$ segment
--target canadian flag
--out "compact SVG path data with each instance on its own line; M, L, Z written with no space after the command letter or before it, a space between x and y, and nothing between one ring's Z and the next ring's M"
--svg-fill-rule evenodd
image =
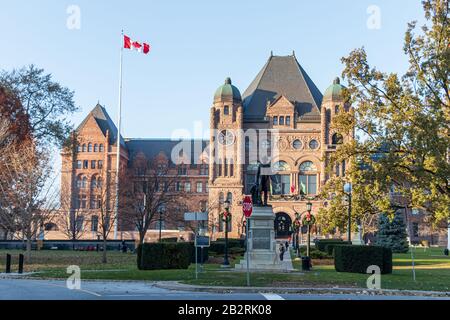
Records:
M141 43L137 41L134 41L129 37L125 35L124 36L124 47L125 49L136 50L139 52L143 52L144 54L148 54L150 51L150 45L146 43Z

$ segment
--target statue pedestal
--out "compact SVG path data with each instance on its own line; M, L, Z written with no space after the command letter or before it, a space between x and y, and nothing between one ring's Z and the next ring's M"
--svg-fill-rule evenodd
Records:
M252 270L272 270L279 271L285 268L279 259L277 244L275 238L274 224L275 216L271 206L265 207L254 207L252 215L249 221L248 249L248 254L250 258L249 268ZM243 260L241 260L239 264L236 264L235 269L244 270L247 268L247 252L246 252Z

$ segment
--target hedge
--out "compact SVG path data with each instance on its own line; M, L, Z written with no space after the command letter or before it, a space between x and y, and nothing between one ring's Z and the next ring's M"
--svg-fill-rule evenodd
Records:
M375 265L379 266L382 274L388 274L392 273L392 250L388 248L377 246L342 245L335 245L334 248L335 270L338 272L361 273L366 274L368 266Z
M329 255L325 252L320 251L314 248L310 248L310 258L313 259L320 259L318 260L327 259L333 259L333 255ZM307 250L307 248L305 247L300 247L300 253L302 256L306 256Z
M245 246L245 239L237 239L231 238L233 239L228 239L228 243L229 247L239 247L244 248ZM225 243L225 238L219 238L214 242Z
M137 251L137 263L138 269L143 270L173 269L187 269L191 263L194 250L192 243L145 243L143 249L143 256L141 257L142 253L141 246L140 244ZM141 259L143 259L143 263L141 263Z
M225 250L225 241L213 241L215 242L211 242L210 245L209 250L218 254L224 254ZM234 240L233 238L233 241L228 240L228 247L229 253L231 248L237 248L244 249L245 251L245 246L241 246L240 240Z
M326 252L325 246L329 244L342 244L343 242L343 240L341 239L320 239L322 240L317 240L315 244L316 248L321 251Z
M333 251L335 246L338 245L352 245L352 242L350 241L342 241L338 243L326 243L324 247L324 251L322 252L326 252L328 255L333 256Z

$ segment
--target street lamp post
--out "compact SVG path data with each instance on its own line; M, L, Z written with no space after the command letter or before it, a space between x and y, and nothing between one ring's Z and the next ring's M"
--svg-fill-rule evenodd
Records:
M165 207L166 206L162 205L158 208L159 218L159 241L161 244L162 240L162 226L163 216L165 212Z
M230 213L229 212L230 207L230 203L227 199L224 203L224 207L225 211L224 215L225 229L225 242L224 259L223 266L227 267L230 265L228 257L228 229L229 217Z
M351 239L351 219L352 201L352 184L350 183L346 183L344 186L344 193L347 195L348 199L348 240L350 243Z
M307 257L310 258L310 223L308 223L307 226ZM307 210L309 217L311 214L312 208L312 204L309 200L307 204L306 203Z

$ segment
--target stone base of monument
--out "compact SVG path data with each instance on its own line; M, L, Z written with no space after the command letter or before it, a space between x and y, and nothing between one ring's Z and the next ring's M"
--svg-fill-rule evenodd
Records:
M265 207L254 207L252 215L250 219L248 244L249 268L252 270L268 270L279 271L287 269L286 265L280 261L275 236L274 225L275 215L271 206ZM246 270L247 266L247 251L240 263L235 265L235 269L240 270Z

